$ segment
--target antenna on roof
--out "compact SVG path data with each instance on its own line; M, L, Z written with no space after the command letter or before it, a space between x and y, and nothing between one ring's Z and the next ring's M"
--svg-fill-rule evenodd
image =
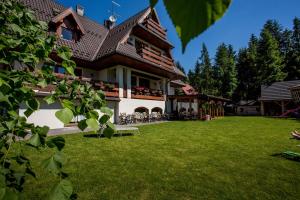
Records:
M122 6L118 3L114 1L110 1L112 2L111 5L111 10L108 10L109 14L110 12L111 14L109 18L110 21L114 23L116 22L118 17L120 17L120 15L115 11L117 7L121 7Z
M110 14L109 18L107 18L109 19L104 21L104 25L109 29L113 28L113 27L115 24L118 18L118 17L122 17L120 15L115 12L117 11L115 11L117 7L121 7L121 5L114 1L111 1L111 10L108 10L108 11Z

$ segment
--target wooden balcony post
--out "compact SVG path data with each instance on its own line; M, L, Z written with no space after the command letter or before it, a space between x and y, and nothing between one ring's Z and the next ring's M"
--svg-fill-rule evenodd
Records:
M122 98L123 98L124 94L123 93L123 87L124 89L123 84L123 68L120 66L118 66L117 69L117 77L119 88L119 97Z
M163 88L163 93L164 101L166 101L166 95L167 97L166 93L166 89L167 85L166 86L167 83L165 78L163 78L162 82L163 86L162 90Z
M127 98L131 99L131 70L129 69L127 69Z

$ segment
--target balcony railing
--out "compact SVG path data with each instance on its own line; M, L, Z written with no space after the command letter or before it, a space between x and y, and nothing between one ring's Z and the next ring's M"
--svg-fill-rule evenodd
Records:
M143 87L134 87L131 89L132 97L132 98L137 99L157 100L162 101L164 100L164 95L162 90L151 89Z
M149 19L145 21L144 24L144 25L149 31L154 33L163 39L166 39L166 30L161 27L158 23L151 19Z
M95 89L99 89L103 91L107 97L118 97L119 95L119 87L118 83L111 82L99 80L95 80L91 78L80 76L74 77L67 75L63 74L55 73L55 75L57 78L62 79L66 77L71 80L71 79L75 80L73 79L79 80L84 83L90 83Z
M157 51L152 48L145 46L143 46L137 50L138 54L139 54L145 59L156 64L167 68L171 68L172 69L174 65L173 60L170 58L161 54L161 53Z

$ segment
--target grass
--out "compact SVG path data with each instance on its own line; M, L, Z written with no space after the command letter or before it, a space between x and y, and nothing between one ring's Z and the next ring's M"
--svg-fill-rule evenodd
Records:
M295 146L300 142L290 139L290 131L300 127L299 121L293 120L252 117L230 117L208 122L193 121L165 123L140 127L140 134L125 137L116 137L112 139L84 137L80 134L64 136L67 142L64 152L69 159L64 169L70 173L70 178L80 199L88 200L93 199L114 199L118 200L133 199L145 200L160 199L256 199L299 199L300 193L300 163L271 155L288 150L300 152L300 148ZM26 184L26 199L45 199L49 190L55 181L51 175L43 171L38 171L39 177L37 181L30 179ZM35 156L30 150L30 158L40 160L50 155L48 149Z

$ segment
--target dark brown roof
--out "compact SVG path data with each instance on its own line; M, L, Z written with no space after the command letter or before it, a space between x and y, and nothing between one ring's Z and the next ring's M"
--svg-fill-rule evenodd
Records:
M123 38L131 32L133 28L138 25L140 20L146 15L146 13L151 11L150 6L141 11L110 30L106 28L102 25L84 16L81 16L72 10L72 14L75 15L76 21L79 19L80 25L85 32L79 41L75 42L58 38L57 43L59 45L65 45L71 48L75 58L87 61L91 63L104 57L117 53L155 66L164 70L168 71L181 77L186 76L174 66L173 69L167 69L161 66L155 64L143 58L137 53L135 48L125 42L122 42ZM18 0L27 7L34 11L38 20L49 22L62 13L71 8L67 8L53 0Z
M290 81L276 82L269 86L261 86L261 97L258 99L261 101L288 100L292 100L290 89L291 88L295 86L300 84L300 80L292 80L294 81Z
M58 39L57 44L60 45L65 45L71 48L75 57L81 59L88 61L92 61L109 31L104 26L99 24L84 16L79 16L75 11L74 13L78 18L80 20L85 32L81 39L77 42L70 41L62 39ZM42 21L49 22L58 15L68 9L53 0L18 0L22 3L27 7L34 11L37 19Z
M138 22L141 18L150 8L148 7L135 15L131 17L122 23L116 26L110 30L106 38L97 55L96 59L98 59L105 56L116 52L117 50L122 51L122 49L118 48L120 42L132 29L132 28L138 24Z

